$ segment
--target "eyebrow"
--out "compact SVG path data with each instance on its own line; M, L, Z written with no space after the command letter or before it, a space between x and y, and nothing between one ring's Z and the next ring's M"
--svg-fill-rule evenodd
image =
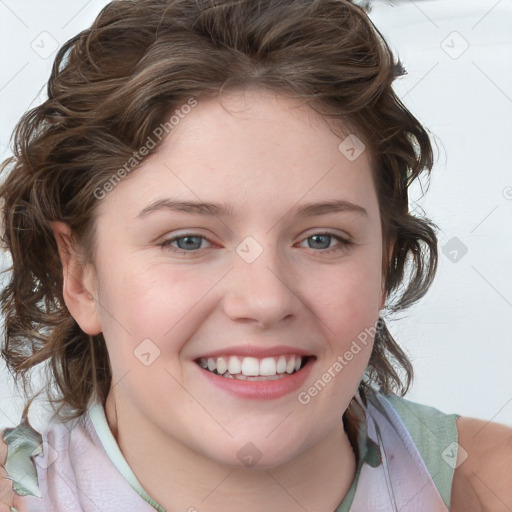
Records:
M169 198L155 200L138 213L137 218L142 218L159 211L170 211L202 215L207 216L220 216L229 217L233 215L233 211L232 207L224 203L201 202L189 201L180 201ZM345 212L355 213L364 216L368 216L366 209L361 206L345 200L333 200L329 201L304 204L292 210L299 217L305 217L322 215L334 213Z

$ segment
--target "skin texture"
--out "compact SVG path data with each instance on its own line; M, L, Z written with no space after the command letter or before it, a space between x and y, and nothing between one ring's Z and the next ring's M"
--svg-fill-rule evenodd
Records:
M335 379L305 406L297 401L297 391L273 400L245 400L210 386L193 360L208 352L238 345L265 347L284 345L301 348L317 358L303 390L317 380L365 329L375 326L383 300L382 239L377 198L366 151L352 162L337 149L341 141L311 110L275 93L254 90L224 94L221 105L217 99L200 100L197 106L175 127L158 152L107 195L98 208L95 267L82 268L72 256L67 262L65 298L69 310L86 333L104 333L112 364L114 383L106 403L107 419L126 458L148 493L166 508L185 510L209 496L205 504L211 512L244 503L244 510L300 510L299 503L307 509L332 510L340 503L354 477L355 458L340 419L356 390L372 350L369 341ZM234 212L231 217L193 215L162 210L138 219L139 212L153 202L167 197L228 203ZM365 208L366 215L349 211L300 219L291 211L300 204L343 199ZM193 254L179 254L160 244L175 235L188 233L207 237ZM150 366L143 365L133 354L143 339L151 339L161 353ZM250 235L263 250L256 260L249 264L235 250ZM249 443L257 447L262 457L249 471L241 462L237 452ZM318 247L309 237L330 230L354 245L346 245L333 238L321 239ZM59 237L64 261L66 237L64 227Z
M6 474L5 468L2 466L5 462L7 455L7 448L6 444L0 441L0 512L9 512L9 506L13 504L14 494L12 490L12 485L10 481L4 478Z
M467 453L467 458L458 460L459 465L455 471L452 488L452 498L450 511L455 512L506 512L512 510L512 429L504 425L473 418L461 417L457 420L458 438L458 443Z
M95 265L82 265L69 242L69 231L63 223L53 224L64 268L64 295L68 309L87 334L104 333L113 369L113 384L106 403L107 421L126 459L147 492L168 510L264 510L332 512L343 499L354 477L355 457L340 418L357 388L371 353L371 339L319 394L305 406L297 401L297 394L319 379L365 330L374 325L383 306L382 239L378 206L367 151L351 162L337 149L341 140L312 111L283 96L257 89L223 94L222 105L215 99L203 99L172 131L159 150L104 198L98 207ZM270 347L282 344L300 348L317 357L311 372L301 389L273 400L242 399L210 385L193 360L210 351L240 345ZM170 197L181 200L229 203L233 216L205 216L161 210L138 219L138 213L152 202ZM300 219L293 211L298 205L341 198L365 208L366 216L349 211ZM162 243L177 235L202 236L200 248L177 254L179 240L163 247ZM250 235L263 252L250 264L235 249ZM251 442L262 456L249 470L236 455ZM143 339L150 339L149 351L159 355L148 367L134 355ZM328 231L353 242L348 246L333 238L315 241L308 237ZM466 485L464 463L457 469L455 482ZM472 450L470 438L464 448Z

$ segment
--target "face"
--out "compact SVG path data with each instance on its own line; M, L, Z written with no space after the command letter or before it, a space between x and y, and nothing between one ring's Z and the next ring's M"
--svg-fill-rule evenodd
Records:
M311 110L282 95L256 90L226 92L221 99L201 99L174 127L159 149L101 200L98 207L95 264L96 319L104 335L111 361L116 402L134 417L143 418L172 441L223 465L242 466L244 450L257 450L259 467L273 467L297 457L340 427L342 415L358 387L372 349L371 329L377 321L383 298L382 243L379 209L367 151L354 160L338 148L342 141ZM212 203L208 206L192 207L190 203ZM337 202L337 208L320 205Z

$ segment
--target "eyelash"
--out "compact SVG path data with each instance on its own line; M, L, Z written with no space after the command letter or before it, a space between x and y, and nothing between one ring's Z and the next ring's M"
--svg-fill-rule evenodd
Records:
M332 232L327 231L323 232L315 233L303 239L303 241L316 236L328 236L335 239L340 243L330 248L317 250L316 252L326 253L330 253L334 251L338 251L344 248L350 248L354 243ZM195 237L208 240L206 237L195 233L186 233L184 234L180 234L162 242L159 246L167 249L178 254L189 254L198 252L201 249L196 249L188 251L171 246L171 243L183 238L191 237ZM309 248L313 250L315 248Z

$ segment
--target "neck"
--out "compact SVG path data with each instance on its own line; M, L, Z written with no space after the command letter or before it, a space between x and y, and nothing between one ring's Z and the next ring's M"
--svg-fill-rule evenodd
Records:
M105 408L108 423L124 456L142 486L151 497L167 510L182 510L197 512L206 509L210 512L243 510L249 512L258 512L270 510L288 511L313 510L321 512L331 512L337 508L345 496L354 478L356 466L356 458L351 444L341 422L318 443L290 461L270 469L235 469L220 465L168 436L145 418L136 414L121 413L116 409L113 397L109 394Z

